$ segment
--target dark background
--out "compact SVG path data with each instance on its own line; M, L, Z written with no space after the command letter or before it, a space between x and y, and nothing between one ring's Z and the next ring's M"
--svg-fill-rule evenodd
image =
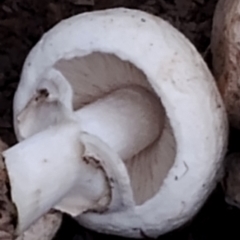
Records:
M12 123L12 101L15 90L18 84L20 74L23 63L29 51L39 39L42 34L62 19L82 12L121 6L143 10L159 16L169 21L189 38L203 56L211 70L211 54L209 45L211 32L212 18L217 0L94 0L6 0L4 1L0 0L0 117L0 137L10 145L16 142L14 135ZM240 239L240 210L227 205L224 200L224 194L219 184L199 213L195 218L184 227L159 238L161 240L211 240L220 238L233 240ZM70 240L113 239L124 239L119 237L103 235L87 230L79 226L70 217L65 216L61 227L54 240ZM238 151L238 145L240 138L240 132L232 128L230 132L229 152L233 152Z

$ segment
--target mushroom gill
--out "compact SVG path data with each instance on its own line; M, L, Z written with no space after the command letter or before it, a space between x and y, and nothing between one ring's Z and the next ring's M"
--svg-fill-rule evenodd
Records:
M73 108L75 112L80 111L85 106L93 103L100 98L104 97L114 91L125 88L137 87L141 87L151 94L153 98L157 99L160 109L162 106L161 101L152 88L143 72L129 62L122 60L114 55L97 52L81 57L77 57L70 59L60 59L53 67L61 72L71 85L74 93L73 98ZM156 136L154 141L151 142L134 156L127 159L123 159L129 174L130 179L135 201L137 205L141 205L146 201L154 196L159 190L163 182L174 162L176 154L176 143L169 120L164 110L158 118L162 129ZM148 121L149 126L155 123ZM135 139L136 143L140 139Z

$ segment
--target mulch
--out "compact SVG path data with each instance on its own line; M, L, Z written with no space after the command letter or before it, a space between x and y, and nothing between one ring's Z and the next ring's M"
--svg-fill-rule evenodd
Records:
M12 101L20 76L22 66L27 55L30 50L43 34L46 31L60 20L82 12L115 7L125 7L143 10L159 16L165 19L171 23L188 37L202 55L211 69L211 61L210 42L212 19L217 0L94 0L0 0L0 117L0 137L10 145L16 144L12 122ZM161 240L173 240L177 239L188 240L208 240L217 239L221 237L232 240L240 238L240 231L239 227L240 217L240 210L226 204L224 200L224 193L219 185L196 217L184 227L159 238ZM124 239L118 237L99 234L85 229L81 227L73 220L69 217L65 216L61 227L54 240L92 240L101 238L104 239ZM240 132L231 128L229 148L230 152L238 151L238 145L240 138Z

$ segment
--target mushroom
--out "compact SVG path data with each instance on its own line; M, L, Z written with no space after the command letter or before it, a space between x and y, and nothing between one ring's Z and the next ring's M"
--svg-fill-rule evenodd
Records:
M11 195L18 211L18 233L24 231L51 208L70 214L82 225L100 232L136 238L156 237L184 224L196 214L216 184L226 149L228 130L226 112L216 85L210 72L200 55L188 40L177 30L164 20L138 10L118 8L80 14L62 21L47 32L30 52L24 64L20 82L14 98L14 127L19 143L3 152L11 184Z
M240 58L240 48L239 44L240 40L239 27L240 19L239 21L240 6L240 2L237 0L219 0L216 8L213 20L213 27L211 41L211 45L213 60L212 59L213 70L215 77L226 107L229 116L229 120L231 125L236 128L240 128L240 96L239 91L240 87L240 74L239 70Z

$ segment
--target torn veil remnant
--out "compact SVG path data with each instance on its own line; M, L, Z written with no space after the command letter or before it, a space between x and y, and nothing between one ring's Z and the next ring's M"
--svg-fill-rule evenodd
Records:
M11 194L18 211L18 232L23 231L50 209L54 208L72 215L81 225L101 232L138 238L143 236L156 237L178 227L193 217L203 204L218 180L217 174L221 166L226 147L228 129L226 114L220 95L210 72L200 55L188 40L168 23L159 18L140 11L121 8L112 9L81 14L62 21L45 34L29 54L24 65L19 85L14 98L14 123L16 136L20 142L3 153L5 158L11 184ZM23 188L22 182L35 183Z

